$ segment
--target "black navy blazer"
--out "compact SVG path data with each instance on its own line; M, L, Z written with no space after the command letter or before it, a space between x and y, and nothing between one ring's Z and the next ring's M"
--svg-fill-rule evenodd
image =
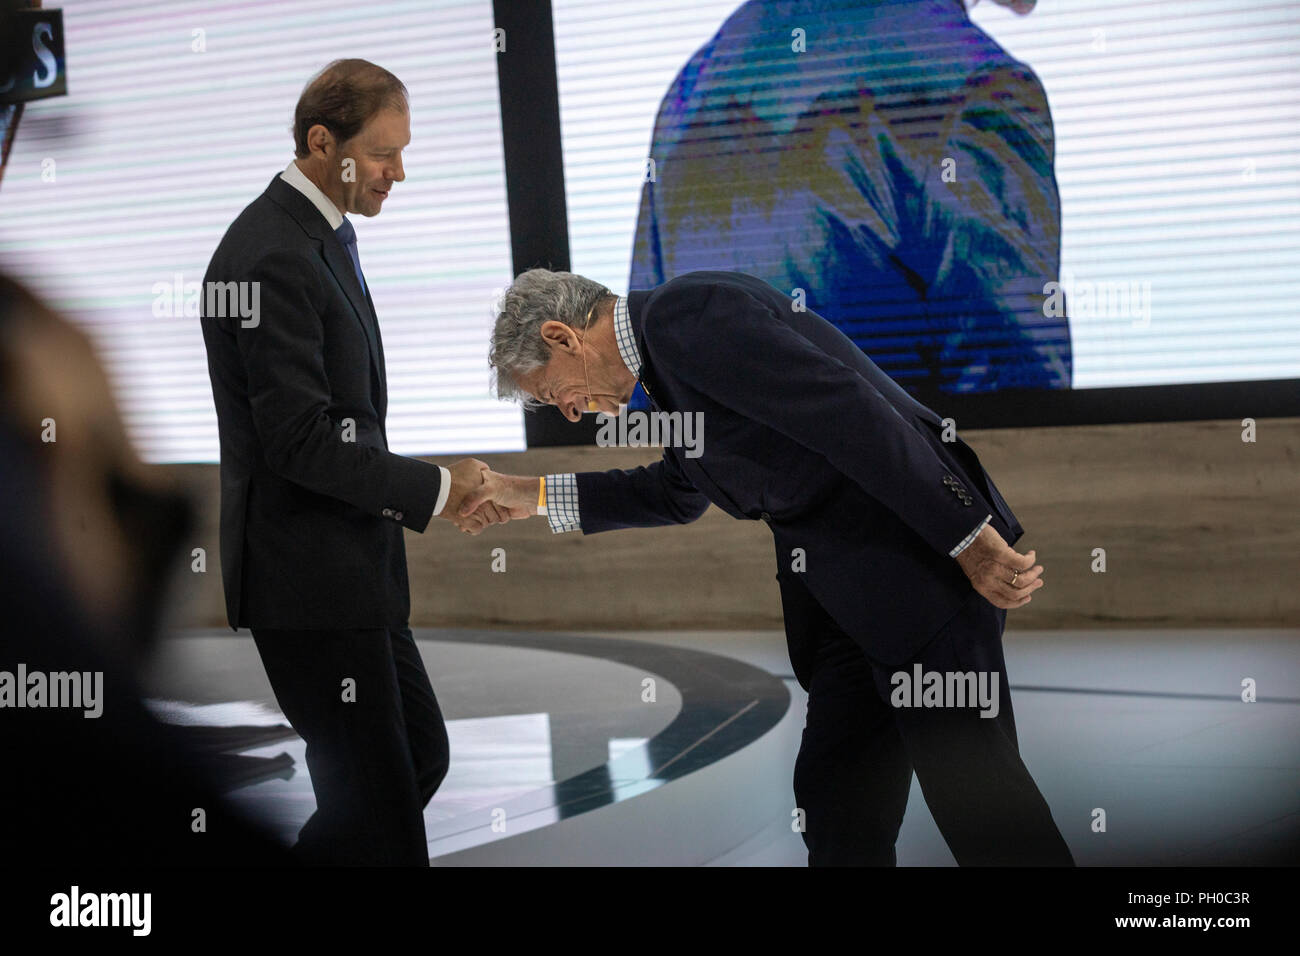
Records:
M202 327L220 434L220 552L228 619L231 627L304 628L360 628L405 626L409 617L409 593L403 527L424 531L439 495L441 472L436 465L389 452L385 429L387 398L382 340L371 299L361 288L348 253L313 202L276 174L264 192L236 217L215 251L205 277ZM208 315L206 291L212 282L260 282L260 312L256 326L245 328L239 316ZM354 440L345 440L348 420L354 423Z
M578 499L583 533L694 521L712 502L735 518L766 520L774 535L779 577L795 573L840 626L877 660L888 665L906 660L943 626L975 591L950 552L990 513L992 526L1012 545L1024 534L1021 526L968 444L941 440L941 418L890 379L839 329L812 311L797 311L793 299L760 279L736 272L698 271L681 275L650 291L628 292L629 316L643 363L640 376L657 411L703 412L703 450L698 458L687 457L683 448L666 447L661 460L637 469L577 474ZM803 549L804 571L792 572L794 549Z

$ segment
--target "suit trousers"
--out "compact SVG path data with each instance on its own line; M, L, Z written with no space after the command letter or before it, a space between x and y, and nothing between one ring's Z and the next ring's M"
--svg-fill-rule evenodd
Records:
M305 824L294 848L305 863L321 865L429 865L423 810L446 775L449 761L448 737L440 708L410 628L307 630L252 628L253 636L280 708L306 744L306 761L318 807Z
M805 821L803 837L809 852L809 865L897 865L895 846L915 771L934 819L959 865L1015 865L1074 866L1073 858L1019 752L1001 642L1006 613L974 591L958 613L908 662L891 667L876 661L834 621L794 572L779 574L787 634L795 675L808 694L808 713L795 769L794 792ZM998 715L982 717L979 706L891 706L894 673L903 672L914 678L916 662L927 672L985 673L997 691Z

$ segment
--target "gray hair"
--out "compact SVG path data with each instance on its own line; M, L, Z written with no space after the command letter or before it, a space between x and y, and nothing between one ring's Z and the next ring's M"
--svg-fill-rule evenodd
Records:
M505 291L498 303L488 364L496 373L496 392L499 399L519 402L526 408L535 408L543 404L528 394L518 383L519 376L543 367L550 361L551 352L540 331L542 324L551 320L560 321L580 332L584 331L588 313L602 300L614 294L599 283L576 274L537 268L522 272Z

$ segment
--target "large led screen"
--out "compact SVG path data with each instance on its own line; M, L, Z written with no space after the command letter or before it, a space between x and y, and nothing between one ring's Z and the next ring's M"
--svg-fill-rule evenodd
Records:
M933 394L1276 379L1300 374L1300 5L1290 2L1043 0L1025 16L987 0L968 8L959 0L785 0L778 2L554 0L554 18L572 268L615 289L648 288L693 269L733 269L758 275L836 323L900 383Z
M343 0L278 0L274 3L146 2L139 0L62 0L69 95L27 104L0 191L0 263L90 331L113 378L131 435L147 460L162 462L217 460L218 436L195 293L226 226L294 158L291 124L295 103L306 82L332 59L360 56L396 73L410 92L412 140L403 154L405 173L376 217L350 216L383 335L388 387L387 433L391 450L405 454L483 453L524 448L523 413L493 396L487 360L492 304L512 275L491 0L390 3L382 8Z

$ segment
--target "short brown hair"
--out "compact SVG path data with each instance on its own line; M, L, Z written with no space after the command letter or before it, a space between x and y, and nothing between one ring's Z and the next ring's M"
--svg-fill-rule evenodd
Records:
M308 82L299 99L295 111L293 128L296 158L305 158L311 153L307 143L308 131L315 125L323 125L341 142L348 140L359 133L369 119L382 109L409 110L408 90L395 75L371 62L356 58L334 60Z

